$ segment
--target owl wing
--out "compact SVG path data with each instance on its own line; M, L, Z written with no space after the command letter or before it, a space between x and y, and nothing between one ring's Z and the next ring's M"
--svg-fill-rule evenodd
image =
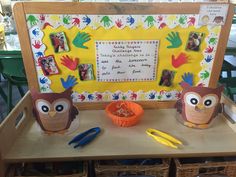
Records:
M217 105L213 114L212 118L216 117L218 114L218 113L222 113L223 111L223 105L221 103L217 103L219 104Z
M71 115L71 121L73 121L79 113L78 109L74 106L72 106Z
M182 103L180 99L178 100L177 101L175 105L175 107L178 113L179 112L181 115L182 111Z

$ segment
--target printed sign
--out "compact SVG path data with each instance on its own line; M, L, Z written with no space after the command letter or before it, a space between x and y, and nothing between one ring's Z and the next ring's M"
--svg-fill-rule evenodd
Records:
M159 41L157 40L133 40L121 41L96 41L97 78L97 81L104 82L109 82L132 81L149 81L156 80L156 73L158 53Z
M205 5L201 5L200 7L199 18L199 24L202 25L224 25L226 18L228 10L228 4L209 4Z

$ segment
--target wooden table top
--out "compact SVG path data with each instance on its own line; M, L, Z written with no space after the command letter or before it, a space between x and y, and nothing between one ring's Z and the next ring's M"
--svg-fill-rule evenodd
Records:
M107 118L103 110L97 110L81 111L79 117L73 122L70 134L62 135L46 135L42 133L37 124L32 117L32 120L18 137L14 144L4 158L6 162L34 161L67 160L105 159L128 158L181 157L213 156L230 155L236 155L236 134L225 122L221 115L215 120L210 128L203 130L189 128L184 126L175 119L176 111L173 109L154 109L152 110L145 110L144 116L139 124L135 126L127 128L118 127L111 122L111 120ZM179 149L173 149L158 143L146 134L145 131L148 128L153 128L167 132L183 141L184 145ZM83 148L75 149L67 144L75 135L93 127L97 127L97 126L101 127L102 133L92 142Z

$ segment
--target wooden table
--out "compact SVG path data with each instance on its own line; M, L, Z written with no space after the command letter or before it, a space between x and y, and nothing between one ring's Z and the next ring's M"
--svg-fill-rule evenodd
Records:
M32 104L29 92L0 126L0 142L5 142L0 144L0 167L0 171L4 171L4 167L11 163L22 162L57 161L99 159L139 158L177 157L222 156L236 155L236 134L225 122L224 118L221 114L209 129L202 130L189 128L184 126L176 120L176 111L173 109L153 109L145 110L144 116L139 124L133 127L126 128L118 127L112 123L110 119L105 114L104 110L88 110L80 111L80 115L74 120L73 125L79 125L75 132L65 135L46 135L41 132L32 114ZM183 141L185 144L178 149L173 149L159 144L150 137L146 135L145 130L148 128L155 128L167 132ZM75 135L95 126L102 127L102 132L93 142L81 149L75 149L67 144ZM17 127L15 127L16 116L25 109L25 117Z

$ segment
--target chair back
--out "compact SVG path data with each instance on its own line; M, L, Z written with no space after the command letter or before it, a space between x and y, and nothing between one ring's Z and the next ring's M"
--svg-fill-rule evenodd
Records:
M2 74L13 82L21 82L26 81L26 77L25 72L23 61L21 56L17 55L11 55L13 56L7 55L1 55L0 58L0 71Z

